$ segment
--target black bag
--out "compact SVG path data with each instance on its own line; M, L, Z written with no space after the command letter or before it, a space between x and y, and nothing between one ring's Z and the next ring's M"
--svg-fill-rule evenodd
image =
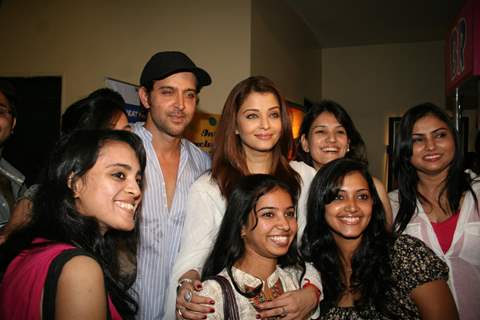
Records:
M208 279L217 281L220 285L222 290L223 297L224 311L224 320L240 320L238 308L233 290L231 285L229 281L225 277L217 275Z

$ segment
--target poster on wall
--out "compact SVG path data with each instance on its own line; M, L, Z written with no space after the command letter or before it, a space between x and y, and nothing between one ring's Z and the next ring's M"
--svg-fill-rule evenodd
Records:
M217 132L220 115L201 112L196 112L195 116L187 129L185 134L186 138L193 142L197 147L210 154L211 154L215 136Z
M127 113L129 122L131 123L140 122L144 122L146 118L146 111L141 105L138 96L138 88L137 86L123 81L110 78L106 78L105 82L105 86L121 94L124 99L126 104L125 109Z

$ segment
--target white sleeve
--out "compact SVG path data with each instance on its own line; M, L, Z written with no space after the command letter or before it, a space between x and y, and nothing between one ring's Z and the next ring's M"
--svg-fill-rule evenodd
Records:
M298 289L298 283L300 286L299 290L303 289L304 285L309 283L313 285L319 289L320 293L320 297L319 301L323 300L323 289L320 274L314 266L310 263L305 263L306 267L305 272L302 279L302 270L292 267L288 267L283 270L294 278ZM316 319L320 317L320 308L319 303L313 313L309 319Z
M202 267L213 246L224 212L225 205L223 199L217 186L210 182L210 176L203 176L193 184L187 201L185 221L184 225L179 254L173 267L166 299L165 314L167 318L175 313L176 288L178 283L178 279L186 272L193 269L201 272Z
M314 178L316 174L316 170L302 162L295 161L291 161L290 165L300 176L302 180L301 188L298 201L297 208L297 220L298 224L297 239L297 243L300 248L301 240L306 225L307 215L307 202L311 183Z

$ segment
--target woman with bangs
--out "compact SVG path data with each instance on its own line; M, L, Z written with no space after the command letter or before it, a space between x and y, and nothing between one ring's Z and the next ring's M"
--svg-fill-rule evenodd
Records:
M178 318L193 319L201 319L214 309L214 300L192 294L201 288L200 276L201 268L211 249L224 215L231 192L243 176L254 174L270 174L285 181L299 194L298 217L304 215L305 200L309 185L315 173L314 168L304 168L297 172L295 164L289 164L288 157L293 147L293 141L290 120L284 99L272 81L262 76L253 76L242 81L233 88L225 102L215 140L211 172L202 176L192 185L187 206L187 211L180 251L174 268L175 272L171 279L166 314L173 316L174 301L176 296L176 313ZM262 317L278 316L287 312L286 320L305 316L315 308L318 302L318 288L310 287L285 294L273 301L260 305Z

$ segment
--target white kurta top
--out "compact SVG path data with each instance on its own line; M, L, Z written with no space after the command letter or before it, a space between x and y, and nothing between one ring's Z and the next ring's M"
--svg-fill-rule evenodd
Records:
M277 266L276 270L268 277L266 283L264 283L259 279L239 269L232 267L232 274L237 284L242 291L246 291L245 286L252 288L255 288L261 284L264 288L265 284L268 288L272 288L279 279L281 283L284 292L296 290L300 288L300 282L299 278L301 275L299 271L291 268L283 269ZM198 294L212 298L215 302L215 312L207 315L207 319L224 320L224 305L222 289L217 281L213 280L208 280L203 282L203 290ZM238 307L240 319L255 319L257 312L249 299L236 291L226 270L223 270L219 275L225 277L230 283Z
M442 249L428 217L419 201L417 199L417 210L404 232L421 240L437 254L442 260L446 262L450 270L448 283L456 302L461 320L476 320L480 319L480 212L475 211L475 203L471 193L467 192L464 198L451 246L445 254ZM398 196L398 189L389 193L391 203L394 216L395 218L399 210ZM477 176L472 186L478 200L480 200L480 177Z
M190 190L186 208L186 214L180 250L172 272L165 308L165 315L173 318L175 313L176 289L179 277L188 271L193 269L200 270L215 242L216 236L223 218L226 208L226 202L222 195L216 182L211 179L210 173L201 176L193 183ZM298 203L297 216L299 226L297 239L300 239L305 227L306 217L306 202L310 185L316 173L315 169L301 162L291 161L290 165L300 176L302 180L301 191ZM320 288L320 281L316 282L313 276L309 276L314 284Z

